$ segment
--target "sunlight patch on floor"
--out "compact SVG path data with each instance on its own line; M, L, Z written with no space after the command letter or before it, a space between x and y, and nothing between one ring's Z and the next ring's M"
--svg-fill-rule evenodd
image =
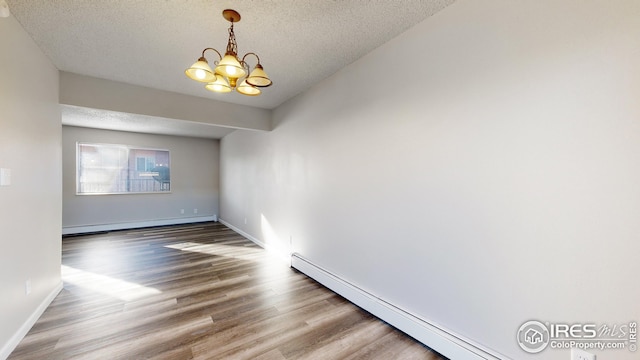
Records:
M152 295L161 294L159 290L119 279L63 265L62 266L62 277L64 281L87 290L89 290L120 299L124 301L132 301L141 299Z
M250 261L255 261L256 258L261 256L262 249L257 247L239 246L216 244L206 244L191 242L182 242L163 246L166 248L170 248L178 250L200 253L204 254L234 258Z

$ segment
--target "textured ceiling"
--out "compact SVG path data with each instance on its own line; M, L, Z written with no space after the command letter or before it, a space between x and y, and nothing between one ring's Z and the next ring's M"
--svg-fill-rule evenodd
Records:
M453 0L162 0L6 0L12 13L59 70L164 90L251 106L272 109L320 81L453 2ZM243 19L234 26L240 55L255 51L274 84L257 97L247 97L236 93L216 94L206 91L202 85L185 77L184 70L198 58L205 47L214 47L223 53L227 40L229 23L220 15L225 8L236 9Z

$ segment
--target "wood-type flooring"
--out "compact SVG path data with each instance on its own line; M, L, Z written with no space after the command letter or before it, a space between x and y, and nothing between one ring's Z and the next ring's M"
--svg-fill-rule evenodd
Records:
M264 250L220 223L212 222L63 237L62 243L62 273L64 288L9 357L13 360L34 359L253 359L271 360L294 359L446 359L440 355L361 309L270 255Z

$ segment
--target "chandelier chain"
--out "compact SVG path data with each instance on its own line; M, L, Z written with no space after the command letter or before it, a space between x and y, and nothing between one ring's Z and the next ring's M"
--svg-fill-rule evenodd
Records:
M233 27L233 22L231 22L231 25L228 31L229 33L229 38L227 46L226 53L232 53L236 56L238 54L237 49L237 45Z

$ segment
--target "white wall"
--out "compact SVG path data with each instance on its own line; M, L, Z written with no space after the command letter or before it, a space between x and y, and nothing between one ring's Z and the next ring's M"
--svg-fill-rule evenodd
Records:
M72 73L61 71L60 76L60 103L63 104L83 107L182 120L198 123L217 125L230 128L235 128L259 130L270 130L271 111L269 110L235 104L144 87Z
M640 271L640 220L640 2L632 0L600 1L553 1L461 0L386 44L274 111L274 131L267 133L236 131L221 141L221 218L260 241L293 251L376 296L509 359L536 358L523 352L516 343L516 330L525 321L621 323L640 319L640 289L637 278ZM537 359L569 359L568 350L546 349ZM602 358L632 359L629 350L596 352Z
M145 134L62 126L63 150L63 233L76 233L112 229L213 220L219 213L219 140ZM87 142L128 145L169 150L171 158L171 192L150 194L86 195L76 195L76 142ZM185 209L184 215L179 211Z
M61 260L61 122L58 101L58 71L38 48L14 18L0 18L0 168L11 169L11 185L0 187L0 283L2 287L0 299L0 358L6 357L61 288L60 264ZM31 279L31 293L25 296L25 281Z

